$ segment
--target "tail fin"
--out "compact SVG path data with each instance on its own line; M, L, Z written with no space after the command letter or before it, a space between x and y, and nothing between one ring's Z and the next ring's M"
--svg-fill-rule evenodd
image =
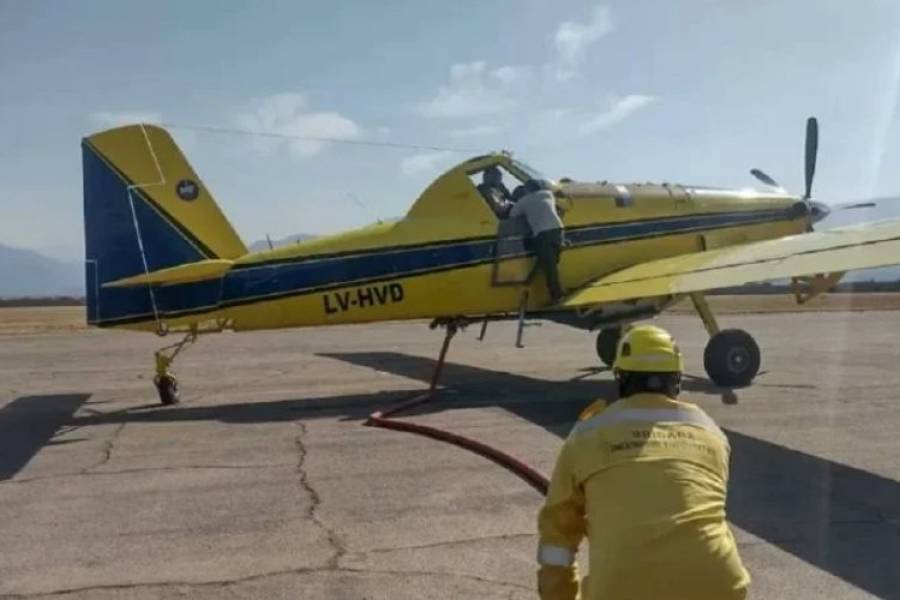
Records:
M199 261L236 258L247 253L246 248L168 133L163 129L147 125L132 125L102 132L84 139L82 143L86 257L87 318L89 324L110 325L156 321L167 315L182 313L217 301L218 283L195 284L184 290L160 290L148 285L135 288L103 287L107 283Z

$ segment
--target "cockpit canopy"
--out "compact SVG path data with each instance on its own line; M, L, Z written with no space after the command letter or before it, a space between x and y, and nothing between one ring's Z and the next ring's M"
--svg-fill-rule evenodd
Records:
M485 185L485 177L492 172L498 172L500 179L495 183L508 189L512 192L519 186L525 184L529 179L542 180L547 179L543 174L525 163L514 158L506 153L500 153L476 157L466 162L456 168L469 166L465 170L470 179L475 186ZM475 163L476 167L469 163Z
M542 174L525 163L513 158L509 153L501 152L474 157L450 169L440 176L424 191L411 208L406 217L416 219L451 219L458 224L462 222L471 224L472 228L496 229L497 221L503 218L502 213L491 201L488 188L499 190L510 198L515 194L522 194L521 188L529 179L548 180Z

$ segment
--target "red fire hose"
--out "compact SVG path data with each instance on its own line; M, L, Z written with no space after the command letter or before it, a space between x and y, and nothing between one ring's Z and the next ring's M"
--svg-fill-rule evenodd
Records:
M470 438L433 427L389 418L406 410L433 400L450 341L455 333L455 328L449 328L428 391L402 403L385 410L371 413L364 425L412 433L451 444L472 452L488 459L518 476L541 494L546 496L549 483L545 476L521 461L502 451Z

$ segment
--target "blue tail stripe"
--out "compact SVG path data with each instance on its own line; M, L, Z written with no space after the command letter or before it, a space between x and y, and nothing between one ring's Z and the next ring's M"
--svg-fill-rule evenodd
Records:
M84 202L88 323L113 320L135 315L153 315L153 305L149 287L133 288L102 288L104 283L139 274L199 260L205 258L173 226L142 198L137 190L132 190L134 214L129 196L129 183L108 164L87 143L83 146ZM143 258L134 222L138 223L145 253ZM189 303L197 300L190 293L184 298Z

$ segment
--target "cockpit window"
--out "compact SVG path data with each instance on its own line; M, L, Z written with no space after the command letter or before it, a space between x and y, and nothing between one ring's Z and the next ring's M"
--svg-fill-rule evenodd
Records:
M504 219L508 216L516 190L524 184L524 179L500 164L495 164L468 174L471 181L497 218Z
M522 172L530 179L548 180L548 178L543 174L529 165L516 159L511 159L511 163L514 168Z
M489 181L491 177L499 177L499 182L510 189L524 183L525 179L511 171L501 164L494 164L482 169L468 173L470 179L476 187L485 182L485 174L490 171L495 171L499 175L490 174L486 175Z

